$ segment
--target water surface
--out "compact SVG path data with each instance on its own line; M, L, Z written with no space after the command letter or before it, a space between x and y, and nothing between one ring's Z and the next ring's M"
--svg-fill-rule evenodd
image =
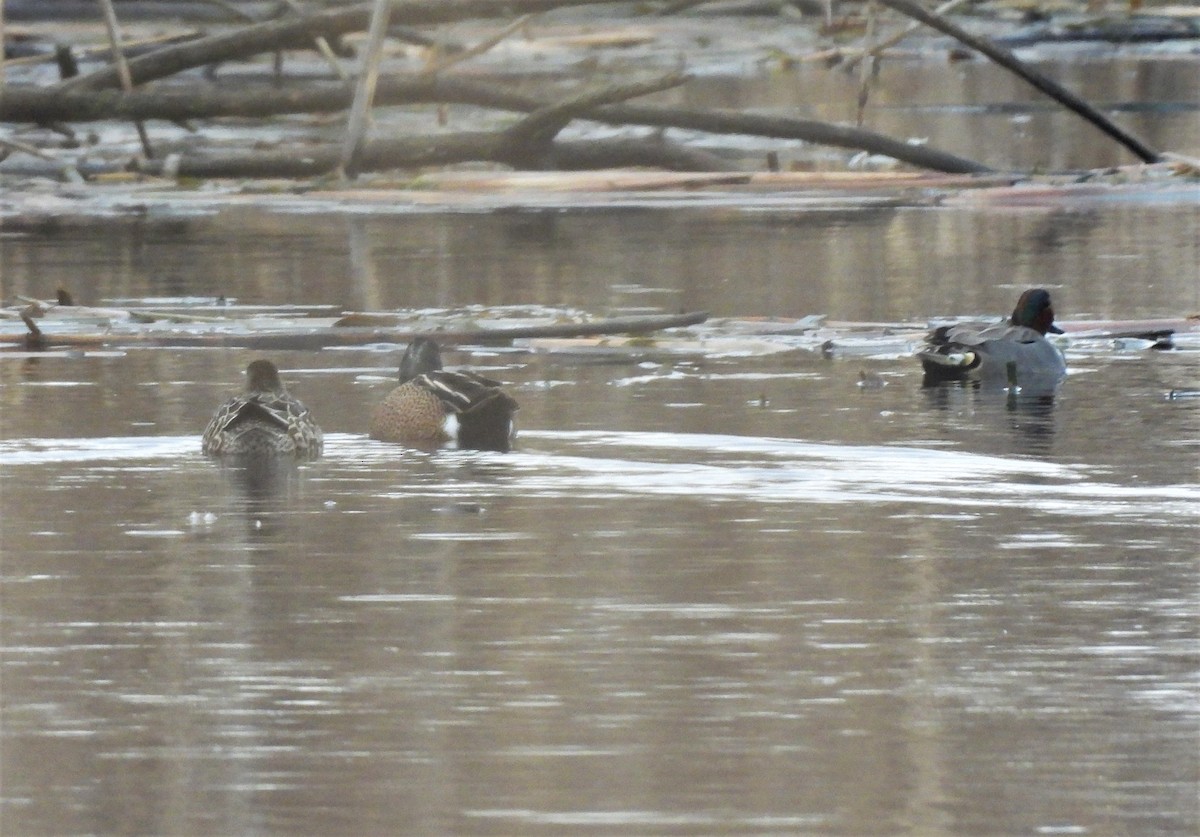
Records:
M915 361L900 357L827 359L813 351L600 365L519 349L449 351L446 358L505 380L521 405L519 446L510 454L408 451L365 439L368 407L387 391L400 347L382 346L272 355L329 434L322 460L263 474L222 468L199 455L199 432L255 353L237 349L162 349L116 345L92 351L0 355L3 695L0 820L6 833L635 834L1190 834L1200 828L1197 591L1199 400L1165 397L1197 383L1197 343L1183 340L1174 351L1122 351L1105 342L1070 346L1071 374L1053 399L922 387ZM1064 319L1177 316L1199 309L1194 205L1097 202L1081 206L538 209L486 214L388 212L357 216L229 210L194 217L72 222L9 231L0 241L3 295L51 296L61 284L89 303L225 294L243 304L330 306L333 310L542 304L595 313L704 308L722 316L805 316L884 321L1008 310L1022 286L1049 285ZM858 387L862 370L879 373L886 387Z

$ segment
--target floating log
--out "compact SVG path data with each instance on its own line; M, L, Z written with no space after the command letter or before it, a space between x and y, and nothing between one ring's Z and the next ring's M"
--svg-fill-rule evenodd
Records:
M209 331L186 333L166 333L150 330L103 334L47 334L36 326L31 319L24 318L29 331L20 342L3 348L44 349L87 346L136 344L140 346L171 347L234 347L261 350L317 350L332 346L351 346L378 343L407 343L417 336L434 336L442 344L504 344L516 339L551 337L580 337L608 334L644 334L662 329L691 326L704 322L709 316L707 312L692 312L675 315L661 315L606 318L580 323L563 323L490 328L452 329L441 330L367 327L355 325L308 329L299 328L263 333L234 333ZM350 315L356 318L387 315ZM227 325L234 326L238 323L232 319Z

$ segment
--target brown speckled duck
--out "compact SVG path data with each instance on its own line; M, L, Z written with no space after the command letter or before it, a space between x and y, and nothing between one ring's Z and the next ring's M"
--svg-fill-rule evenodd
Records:
M510 451L515 432L514 415L518 407L516 401L501 390L499 382L470 372L443 370L439 346L430 338L418 337L407 347L400 364L400 386L391 391L372 413L369 434L372 439L397 443L425 450L431 450L453 440L460 449Z
M249 364L246 371L247 380L244 392L228 400L217 409L203 434L202 449L205 454L224 457L289 456L308 459L320 456L323 446L323 435L308 409L298 400L289 394L281 381L277 367L271 361L259 359Z

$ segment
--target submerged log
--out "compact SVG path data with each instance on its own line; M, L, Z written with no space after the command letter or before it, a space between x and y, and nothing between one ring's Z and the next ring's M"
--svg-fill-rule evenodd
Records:
M332 346L353 346L377 343L406 343L418 336L434 336L442 344L504 344L516 339L547 337L575 337L614 334L643 334L664 329L696 325L708 319L708 312L691 312L681 314L606 318L580 323L563 323L490 328L452 329L443 330L388 328L352 325L308 329L300 328L251 334L239 333L202 332L165 334L149 330L102 334L46 334L27 316L22 318L29 330L20 343L0 348L47 349L107 345L131 345L162 347L235 347L262 350L317 350ZM364 317L378 317L387 315L351 315L349 322L358 322Z
M341 147L333 143L282 151L221 155L191 155L160 160L136 160L134 170L150 175L192 178L312 178L333 171L341 160ZM527 158L523 161L535 168L573 170L645 166L680 171L727 171L729 164L711 154L658 140L613 139L586 141L556 141L542 151L536 162ZM512 149L504 132L466 132L429 137L417 136L386 140L373 140L363 144L355 159L355 172L368 172L441 166L477 161L508 163L514 159Z

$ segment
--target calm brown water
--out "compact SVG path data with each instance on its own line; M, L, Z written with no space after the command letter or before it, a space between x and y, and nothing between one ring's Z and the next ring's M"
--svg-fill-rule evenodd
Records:
M582 365L522 351L450 352L448 362L489 368L521 402L519 447L512 454L414 453L365 439L367 409L387 390L397 346L273 355L329 434L325 458L257 481L201 458L198 433L254 352L128 348L37 357L0 354L2 544L0 822L4 834L1193 834L1200 828L1200 690L1197 683L1200 399L1166 400L1171 388L1198 386L1196 341L1167 352L1119 351L1104 343L1070 348L1071 375L1052 402L923 389L912 359L825 359L811 352L632 365ZM826 200L713 206L679 195L612 208L464 213L323 214L248 210L9 228L0 240L2 296L49 296L64 284L83 302L226 294L248 304L330 305L334 310L536 304L605 313L641 307L708 309L721 316L805 316L879 320L1006 311L1022 286L1050 286L1063 319L1177 316L1200 309L1195 203L1098 200L1011 208L889 208ZM886 388L857 388L861 369L881 372Z

